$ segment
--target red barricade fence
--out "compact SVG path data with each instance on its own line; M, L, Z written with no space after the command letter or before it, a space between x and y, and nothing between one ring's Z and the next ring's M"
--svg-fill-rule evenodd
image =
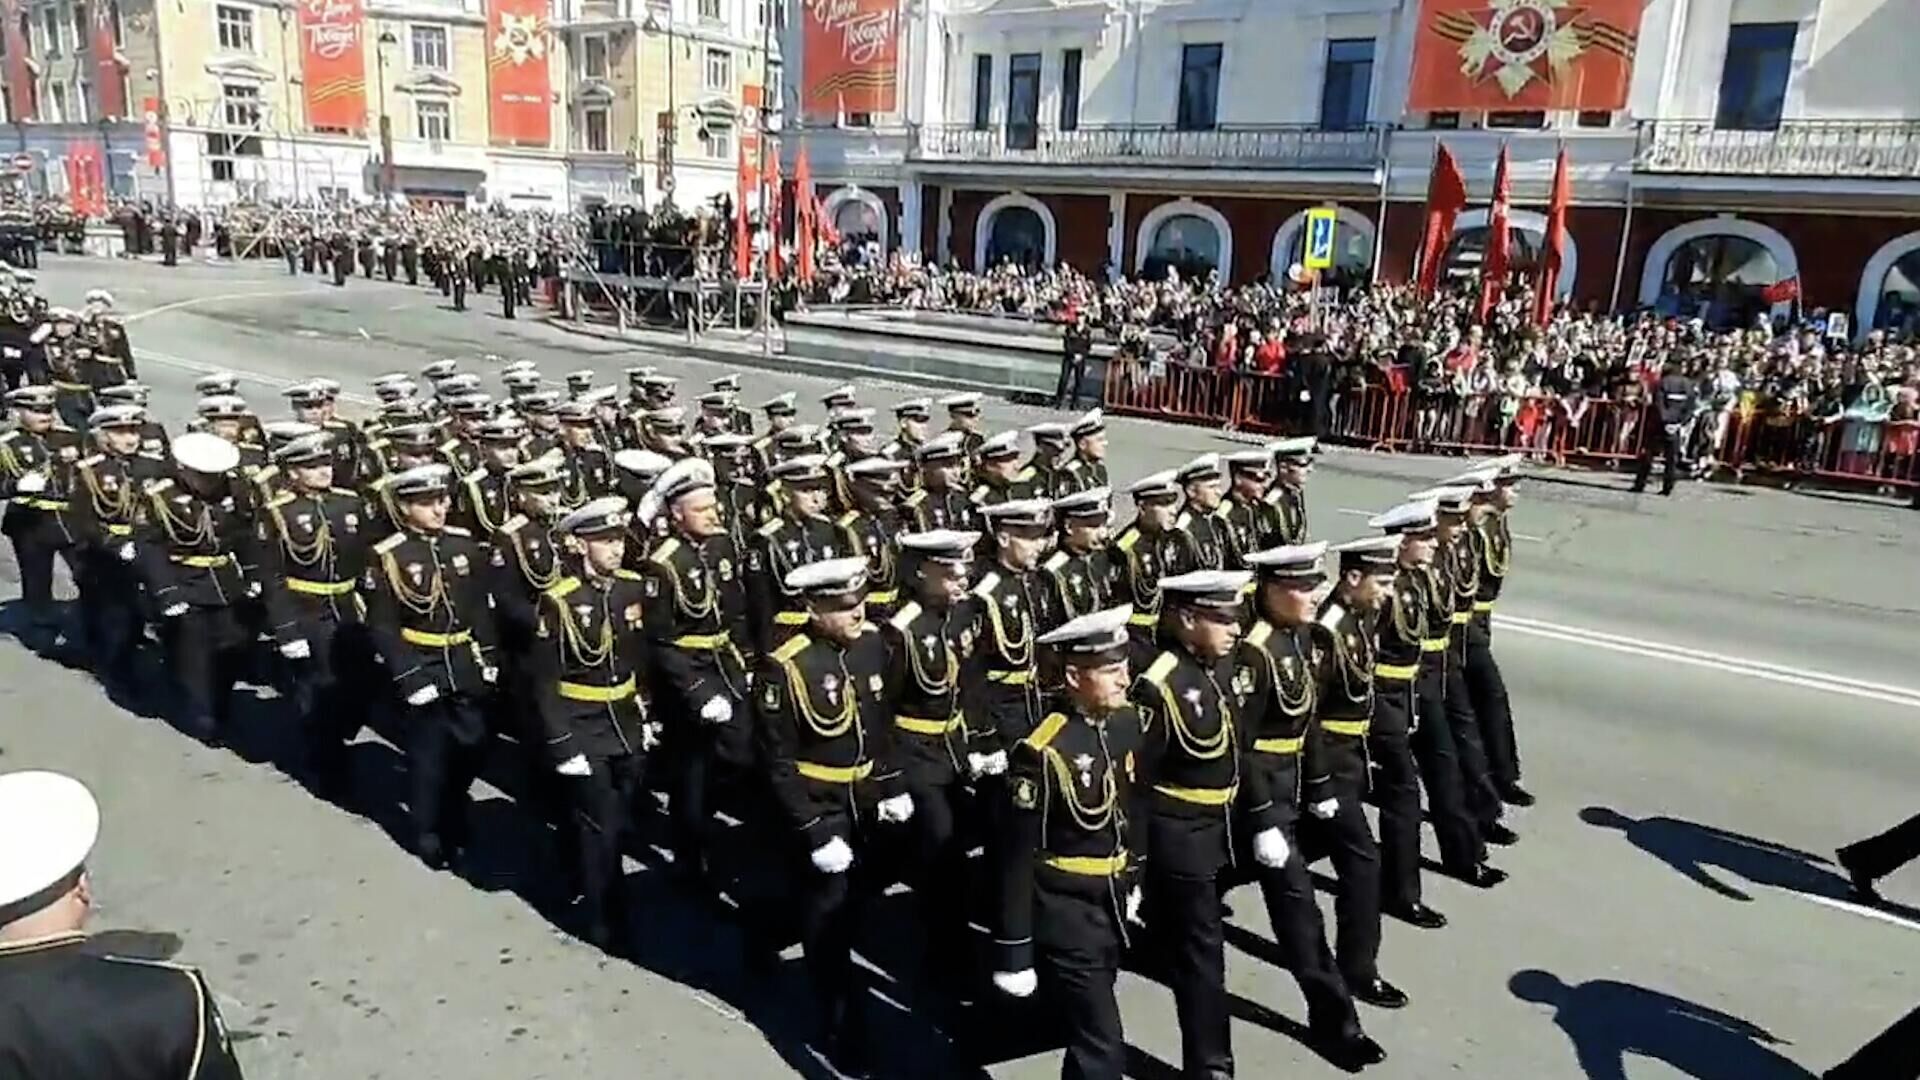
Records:
M1496 393L1423 395L1396 385L1369 385L1336 391L1322 418L1314 417L1315 403L1300 399L1299 383L1280 376L1174 364L1157 366L1117 359L1110 364L1103 397L1107 411L1268 435L1310 432L1321 422L1329 441L1380 451L1480 455L1519 452L1539 461L1619 469L1637 459L1647 436L1641 404L1587 396L1561 397ZM1741 480L1754 473L1788 481L1809 480L1888 493L1920 487L1920 420L1820 419L1800 412L1735 411L1703 414L1696 422L1710 427L1697 444L1715 466Z

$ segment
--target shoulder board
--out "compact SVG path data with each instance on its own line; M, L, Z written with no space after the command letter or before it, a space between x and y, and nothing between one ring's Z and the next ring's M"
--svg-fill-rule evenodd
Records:
M256 483L263 484L278 476L281 471L277 465L268 464L255 469L252 478Z
M1146 681L1157 686L1163 684L1178 662L1175 654L1171 652L1162 652L1143 673L1142 678Z
M616 579L634 581L643 580L642 575L630 570L623 568L617 568L614 575Z
M650 561L664 564L678 551L680 544L679 538L669 537L659 543L648 557Z
M1028 745L1037 751L1044 750L1067 724L1067 719L1062 713L1051 713L1043 720L1024 741Z
M775 517L760 527L757 531L758 535L765 537L771 537L777 534L785 523L785 519L781 517Z
M1177 529L1184 529L1190 526L1192 519L1191 513L1183 510L1177 517L1173 523L1173 527Z
M360 498L358 493L346 488L335 487L330 489L331 494L338 497L351 498Z
M529 519L523 515L517 514L510 518L500 526L499 531L510 534L515 533L529 524Z
M174 485L174 481L170 477L152 481L145 486L145 492L150 496L159 495L171 489Z
M1237 505L1233 500L1224 500L1213 510L1212 516L1226 520L1230 519L1233 508Z
M921 614L922 608L917 602L909 602L896 611L889 621L892 626L904 632L908 630L914 620Z
M388 439L384 437L380 437L371 440L367 445L369 450L382 450L388 447L390 443Z
M853 510L849 510L838 519L837 524L840 527L845 528L849 527L857 521L860 515L858 511Z
M105 460L104 454L96 454L81 459L77 464L80 467L89 469L97 466Z
M1137 544L1141 535L1137 529L1129 527L1115 543L1117 549L1124 552L1131 551Z
M469 484L477 485L485 477L486 469L482 467L473 470L463 477L463 482Z
M980 502L988 496L989 492L989 486L985 484L979 484L971 494L970 499L975 502Z
M267 504L269 508L277 508L287 505L295 500L295 495L291 492L281 492L271 499Z
M458 526L448 525L443 528L444 534L455 537L462 538L471 538L472 534L468 529Z
M391 484L394 474L385 474L370 481L369 486L375 493L383 493Z
M391 553L407 540L407 534L403 532L397 532L376 543L374 548L375 552L383 555Z
M0 435L0 443L10 443L17 439L20 433L16 430L12 430Z
M458 439L448 439L439 446L438 450L443 453L447 453L451 454L459 449L461 445Z
M576 590L581 584L578 578L569 576L562 579L546 590L545 594L556 601L562 599Z
M785 662L790 661L811 644L810 638L804 634L797 634L784 643L770 654L774 660Z
M1345 614L1344 610L1338 603L1330 603L1321 613L1317 621L1320 625L1329 629L1335 629Z
M869 621L863 621L857 630L856 637L863 637L869 635L878 633L878 627Z
M1036 477L1037 473L1036 469L1032 466L1026 466L1015 477L1013 482L1018 483L1023 483L1031 481Z
M1055 572L1066 566L1070 557L1066 551L1057 551L1049 557L1042 567L1050 572Z
M973 595L984 598L990 595L1000 582L997 572L989 571L976 585L972 591Z
M917 489L905 500L905 504L909 507L917 507L926 500L927 496L925 489Z
M1249 645L1260 646L1272 637L1273 629L1272 624L1260 619L1248 633L1245 640Z
M137 452L135 456L151 461L164 463L166 459L163 455L148 451L143 450Z

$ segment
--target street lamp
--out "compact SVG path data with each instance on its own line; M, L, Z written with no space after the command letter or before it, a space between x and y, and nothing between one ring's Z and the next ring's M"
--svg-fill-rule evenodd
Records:
M392 127L391 120L387 110L385 90L387 82L385 72L387 51L398 43L398 39L390 29L384 29L377 40L376 54L379 116L378 121L382 163L381 174L382 183L381 197L383 213L390 209L396 186Z

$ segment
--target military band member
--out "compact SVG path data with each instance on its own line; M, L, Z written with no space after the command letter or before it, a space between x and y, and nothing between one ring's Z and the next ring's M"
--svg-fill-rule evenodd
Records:
M1275 475L1266 498L1278 513L1277 530L1270 542L1274 544L1304 544L1309 534L1307 509L1304 487L1312 468L1312 457L1317 447L1317 440L1311 435L1280 440L1268 446L1274 458Z
M1180 490L1173 471L1163 471L1135 481L1128 489L1137 509L1134 520L1111 544L1115 600L1132 608L1129 622L1135 670L1144 670L1159 652L1157 633L1161 604L1159 585L1174 557L1177 540L1170 529L1178 513Z
M484 710L498 674L492 654L497 642L486 582L487 553L467 530L446 524L450 506L450 469L437 462L394 475L389 490L401 516L402 529L375 545L366 577L369 626L397 698L405 705L410 779L409 807L417 854L430 868L441 869L460 859L468 839L467 792L477 771L487 732Z
M1141 746L1140 718L1128 700L1129 609L1124 606L1075 618L1040 640L1063 659L1065 693L1061 706L1009 750L1011 812L1003 838L993 983L1001 992L1023 999L1040 989L1060 1007L1066 1048L1062 1080L1120 1080L1126 1069L1126 1046L1114 988L1121 958L1137 929L1142 896L1137 882L1144 822L1136 814L1136 758Z
M938 403L947 410L949 421L948 431L957 432L960 439L963 452L969 460L973 459L985 439L984 422L980 409L982 395L976 392L964 392L942 397Z
M1521 785L1519 754L1505 681L1491 649L1491 616L1510 568L1513 543L1508 514L1516 502L1521 460L1516 454L1486 462L1473 472L1447 483L1466 482L1476 490L1468 523L1480 557L1479 586L1467 635L1467 652L1464 672L1475 713L1481 728L1491 775L1502 800L1513 806L1532 806L1536 799Z
M54 557L70 558L74 539L66 523L71 466L81 457L80 436L56 420L56 390L39 384L9 391L4 398L17 417L17 426L0 435L0 496L9 500L0 527L11 542L20 571L22 597L36 636L45 636L50 646L58 617L52 594Z
M253 636L244 622L242 608L259 595L260 584L247 578L254 538L242 504L235 496L235 475L242 461L236 445L209 432L191 432L173 440L174 475L147 484L143 519L135 534L136 565L148 596L163 620L168 667L184 696L183 726L196 737L217 745L230 710L232 690L241 673Z
M923 443L915 449L916 473L919 479L918 489L909 494L904 505L917 532L942 529L969 530L977 524L977 512L964 486L966 456L960 437L953 433L944 433Z
M1175 481L1182 487L1184 502L1168 531L1174 540L1165 573L1175 575L1201 570L1219 570L1226 566L1229 542L1226 523L1219 514L1224 494L1224 476L1221 456L1209 452L1175 470Z
M1161 579L1161 630L1167 646L1135 681L1130 697L1139 713L1143 740L1135 762L1145 813L1138 835L1145 841L1134 849L1144 857L1145 917L1173 992L1182 1036L1182 1075L1227 1078L1234 1074L1225 983L1223 914L1217 879L1233 860L1230 817L1243 772L1236 703L1227 691L1232 679L1232 656L1241 632L1240 612L1249 573L1203 569Z
M624 568L628 527L627 500L609 495L592 501L561 519L555 531L578 547L577 573L558 580L540 596L530 668L545 734L545 759L563 781L571 810L572 842L588 940L604 948L623 948L631 925L622 862L625 838L633 831L643 800L647 755L658 739L658 725L650 716L642 684L648 674L642 577Z
M103 682L114 691L131 692L135 685L135 659L145 621L134 564L134 533L142 508L142 493L148 483L166 477L169 460L142 449L142 432L147 419L144 409L131 405L107 405L89 419L94 453L78 460L74 468L67 521L75 543L75 574L80 593L80 608L86 639Z
M1320 566L1328 544L1319 543L1249 552L1244 560L1256 576L1254 599L1255 621L1236 652L1232 689L1239 704L1245 755L1242 784L1236 800L1237 837L1249 838L1252 863L1284 965L1293 974L1308 1005L1309 1030L1321 1051L1342 1068L1355 1069L1383 1061L1386 1053L1362 1031L1352 999L1329 945L1299 842L1306 746L1322 737L1316 726L1318 671L1323 660L1324 634L1315 630L1315 595L1327 579Z
M1033 439L1035 447L1031 468L1033 476L1029 486L1033 496L1052 500L1081 489L1080 466L1065 424L1047 422L1030 426L1027 430Z
M1104 415L1101 409L1095 408L1084 414L1071 424L1070 431L1079 465L1075 475L1083 487L1110 487L1107 459L1108 439Z
M825 455L813 454L788 459L775 465L770 476L781 485L783 506L757 532L747 554L751 623L758 638L756 651L766 655L806 624L806 613L802 598L786 589L783 583L795 567L851 554L845 539L828 516L830 481Z
M1038 568L1052 534L1051 506L1046 500L1024 499L991 504L980 511L990 535L984 545L990 560L971 594L979 610L975 655L982 682L975 696L978 708L969 725L969 741L1000 748L1028 735L1041 718L1036 647L1036 623L1046 588Z
M76 779L50 772L24 771L0 775L0 1046L5 1048L8 1075L23 1080L73 1076L97 1080L239 1080L242 1072L232 1053L212 991L197 970L175 964L117 957L90 940L84 929L92 914L94 883L87 864L100 828L100 808L89 790Z
M975 453L975 478L977 482L970 496L972 504L979 510L1000 503L1033 498L1034 469L1022 465L1019 432L1009 431L987 438L980 442Z
M802 874L801 931L812 990L820 1010L821 1051L842 1072L862 1073L867 1052L866 998L852 954L859 932L890 878L879 852L886 829L909 822L916 810L896 754L895 730L886 697L887 648L879 632L864 619L865 559L852 557L806 563L788 571L781 585L786 592L803 598L809 618L801 631L762 658L755 685L757 728L775 799L811 867Z
M268 628L280 653L293 667L300 724L308 746L308 762L321 782L333 784L344 778L346 748L366 721L371 702L367 689L374 675L371 646L364 629L364 605L356 590L366 570L367 554L374 536L372 515L362 495L335 485L331 435L321 432L288 442L273 454L286 483L255 519Z

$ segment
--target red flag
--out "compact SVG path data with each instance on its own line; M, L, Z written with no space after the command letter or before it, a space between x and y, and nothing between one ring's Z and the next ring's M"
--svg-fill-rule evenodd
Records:
M1483 322L1504 290L1510 260L1509 241L1509 215L1510 189L1507 146L1503 143L1497 163L1491 204L1489 210L1488 235L1482 264L1481 289L1478 317Z
M796 271L800 282L810 283L814 275L815 213L809 162L805 144L801 143L798 151L794 181L795 188L794 199L796 222Z
M1416 273L1416 287L1423 293L1431 292L1437 283L1446 248L1452 236L1454 224L1458 214L1467 204L1467 193L1465 181L1453 156L1444 144L1439 144L1430 178L1425 223L1420 260Z
M1539 325L1546 325L1552 311L1562 269L1566 244L1566 217L1571 195L1567 153L1563 145L1557 156L1536 287L1534 321Z
M1801 286L1797 276L1792 276L1765 287L1760 294L1763 301L1772 304L1798 300L1801 295Z
M746 281L751 275L751 235L748 218L748 199L751 189L744 140L737 153L737 189L735 197L735 271L737 280Z
M768 165L766 218L770 241L768 251L768 275L770 280L782 276L783 264L780 244L781 230L781 190L782 180L778 145L768 145L767 150Z

